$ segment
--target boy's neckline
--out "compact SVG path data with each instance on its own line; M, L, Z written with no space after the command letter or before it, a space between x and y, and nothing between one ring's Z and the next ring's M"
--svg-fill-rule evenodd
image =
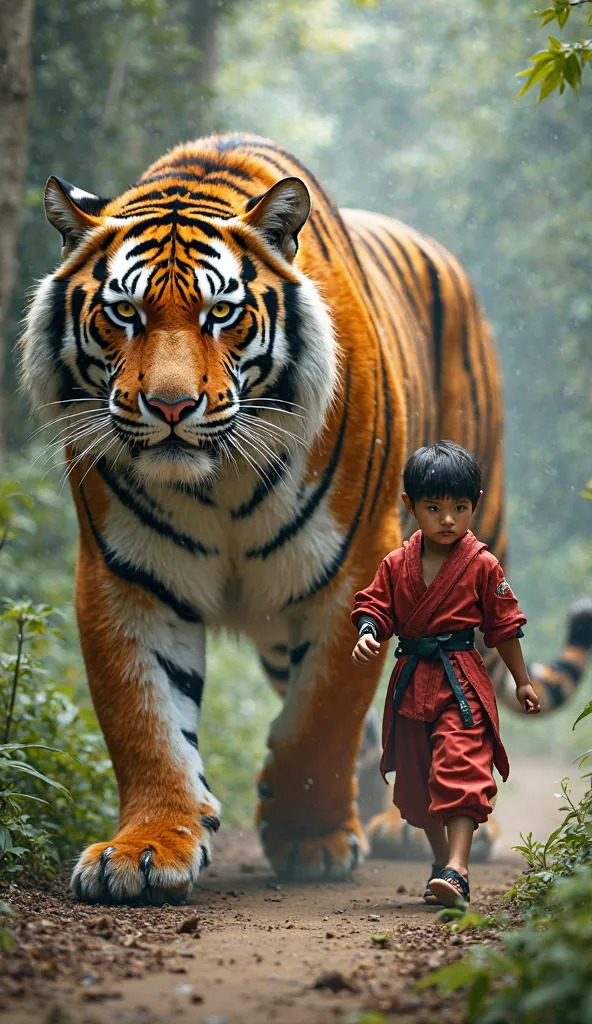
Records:
M469 532L468 530L452 544L445 555L441 560L437 570L433 578L428 583L424 576L424 570L425 538L421 530L420 555L420 575L426 590L433 586L440 576L444 569L449 559L458 548ZM428 552L432 557L437 558L437 551Z

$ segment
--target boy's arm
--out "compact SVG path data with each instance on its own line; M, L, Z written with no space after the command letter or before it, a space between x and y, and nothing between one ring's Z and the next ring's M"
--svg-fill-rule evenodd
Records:
M381 642L389 639L394 633L393 582L393 566L388 558L382 561L370 586L356 594L354 600L354 609L351 616L353 623L358 630L358 640L352 653L352 661L360 667L379 655Z
M539 700L528 676L518 636L514 636L495 645L497 650L516 683L516 695L519 702L527 713L534 714L541 712Z
M384 641L390 639L394 631L394 586L393 571L396 576L399 567L400 559L396 558L393 564L392 554L381 562L378 568L373 581L367 588L355 594L354 601L354 606L351 616L353 624L361 634L363 627L365 633L370 633L377 641Z

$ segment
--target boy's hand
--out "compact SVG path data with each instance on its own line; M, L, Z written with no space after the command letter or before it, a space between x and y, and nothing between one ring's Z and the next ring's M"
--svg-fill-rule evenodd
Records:
M371 633L365 633L357 642L352 653L352 660L354 664L361 666L367 663L378 655L380 650L380 643L373 637Z
M516 686L516 693L517 699L527 714L538 714L541 710L538 697L533 687L529 682Z

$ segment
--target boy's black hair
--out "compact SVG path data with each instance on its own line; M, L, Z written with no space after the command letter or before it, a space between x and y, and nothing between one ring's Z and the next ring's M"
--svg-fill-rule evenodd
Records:
M413 505L421 499L468 498L475 509L481 490L481 468L470 452L450 441L440 441L432 445L423 447L415 451L406 463L403 476L404 488Z

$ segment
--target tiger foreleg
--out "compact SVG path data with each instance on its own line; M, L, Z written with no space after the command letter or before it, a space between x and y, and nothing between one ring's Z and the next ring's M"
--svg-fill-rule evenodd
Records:
M268 742L269 752L259 779L259 803L257 817L262 843L266 854L278 875L304 881L339 879L347 876L368 851L355 802L357 789L355 772L364 719L379 677L382 658L363 669L355 669L351 662L351 650L355 640L347 611L342 608L331 622L324 613L307 616L298 645L290 650L291 676L282 710L272 725ZM318 631L320 621L325 627L322 636Z
M80 632L92 696L116 772L120 797L120 822L113 840L92 844L82 854L74 870L71 885L80 900L116 903L134 901L158 904L183 901L210 858L211 833L218 828L220 807L207 785L196 739L204 668L204 629L201 623L184 621L171 609L105 573L102 566L87 561L78 570L77 605Z

